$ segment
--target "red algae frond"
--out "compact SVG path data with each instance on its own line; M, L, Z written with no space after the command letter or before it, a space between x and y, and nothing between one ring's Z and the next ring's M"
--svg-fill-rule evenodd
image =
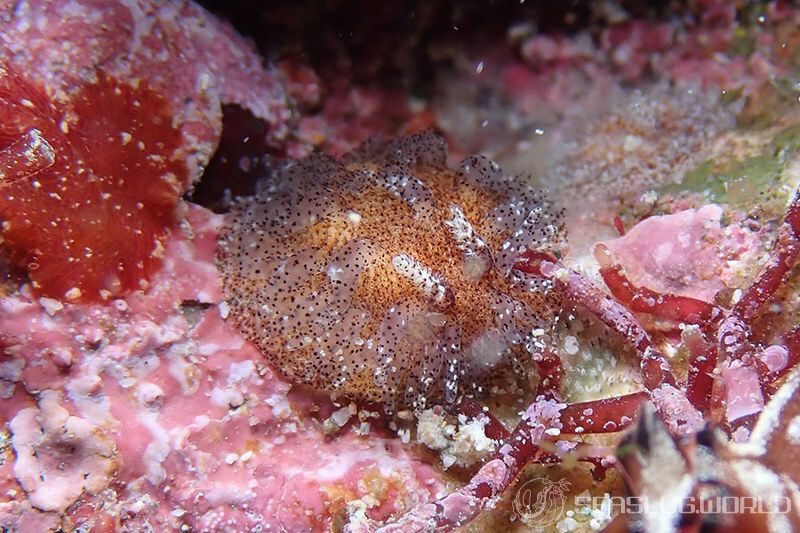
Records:
M185 164L174 156L181 143L179 130L172 125L172 112L164 99L142 82L131 86L99 72L95 83L83 86L63 102L49 100L42 91L24 81L8 68L0 68L0 215L3 221L2 235L14 261L27 268L34 287L45 296L95 302L141 287L161 261L162 239L176 219L175 212L180 190L179 184L185 177Z
M226 295L239 328L290 379L358 399L417 406L443 399L451 403L460 392L480 392L500 371L529 367L522 364L544 348L559 304L548 283L520 276L513 269L519 255L528 249L555 255L564 241L560 211L525 178L506 175L496 164L482 157L469 157L456 169L447 168L445 140L432 134L418 134L387 143L370 143L342 161L319 155L289 164L274 181L266 182L255 196L236 205L222 234L219 255Z

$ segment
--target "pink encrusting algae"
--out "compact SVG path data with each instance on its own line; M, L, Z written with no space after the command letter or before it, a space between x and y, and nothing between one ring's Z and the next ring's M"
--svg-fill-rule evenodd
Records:
M417 459L378 424L370 433L359 436L352 424L332 438L288 393L291 386L262 362L264 358L220 316L226 313L213 256L221 218L191 204L184 220L166 244L164 265L147 291L99 307L33 297L29 291L1 298L0 328L15 338L2 364L4 422L8 424L4 452L12 481L0 506L0 525L14 529L38 520L60 525L65 508L85 525L107 521L132 529L188 526L201 532L226 527L244 531L260 526L294 530L321 530L350 503L363 500L366 512L380 519L443 489L437 472ZM190 311L181 302L195 302L200 308Z
M659 292L687 296L713 303L717 294L723 290L738 288L742 273L754 269L758 257L756 240L758 236L757 232L740 224L721 225L723 210L720 206L711 204L696 210L692 209L667 215L649 217L635 226L622 237L595 246L595 256L601 266L614 263L623 267L629 280Z

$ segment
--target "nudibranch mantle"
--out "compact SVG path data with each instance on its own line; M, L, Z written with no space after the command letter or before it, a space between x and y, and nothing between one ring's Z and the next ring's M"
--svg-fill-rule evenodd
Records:
M564 243L562 212L525 177L505 175L498 165L481 156L468 157L455 169L447 168L447 142L433 133L422 133L387 142L373 141L341 160L318 154L286 165L271 179L262 181L255 195L237 202L221 235L218 257L231 314L240 329L288 379L355 399L416 407L438 401L453 402L461 392L479 392L504 369L524 370L531 355L544 348L558 309L558 298L545 281L518 273L513 267L525 249L558 255Z

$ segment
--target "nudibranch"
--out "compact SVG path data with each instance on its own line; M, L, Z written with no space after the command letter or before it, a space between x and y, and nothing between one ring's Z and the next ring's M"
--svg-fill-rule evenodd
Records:
M230 313L240 329L288 379L354 399L417 407L437 401L453 402L460 393L480 393L494 379L530 368L526 361L546 348L555 323L559 304L556 293L544 280L521 275L513 268L522 253L536 252L552 257L561 255L564 242L562 212L526 177L507 175L493 162L481 156L468 157L456 169L448 168L446 140L429 132L385 142L373 141L341 160L319 154L285 165L272 180L263 180L255 195L237 202L220 237L219 262Z

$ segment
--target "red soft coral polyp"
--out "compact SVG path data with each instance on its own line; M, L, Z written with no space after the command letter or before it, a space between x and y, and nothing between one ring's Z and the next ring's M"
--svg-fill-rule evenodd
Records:
M96 81L71 94L50 98L7 68L0 68L0 216L3 222L2 235L13 261L27 268L34 287L43 295L82 301L100 301L145 286L147 278L161 263L161 242L176 218L176 208L186 170L184 162L175 156L180 148L180 131L172 124L172 113L166 101L143 82L128 84L99 72Z

